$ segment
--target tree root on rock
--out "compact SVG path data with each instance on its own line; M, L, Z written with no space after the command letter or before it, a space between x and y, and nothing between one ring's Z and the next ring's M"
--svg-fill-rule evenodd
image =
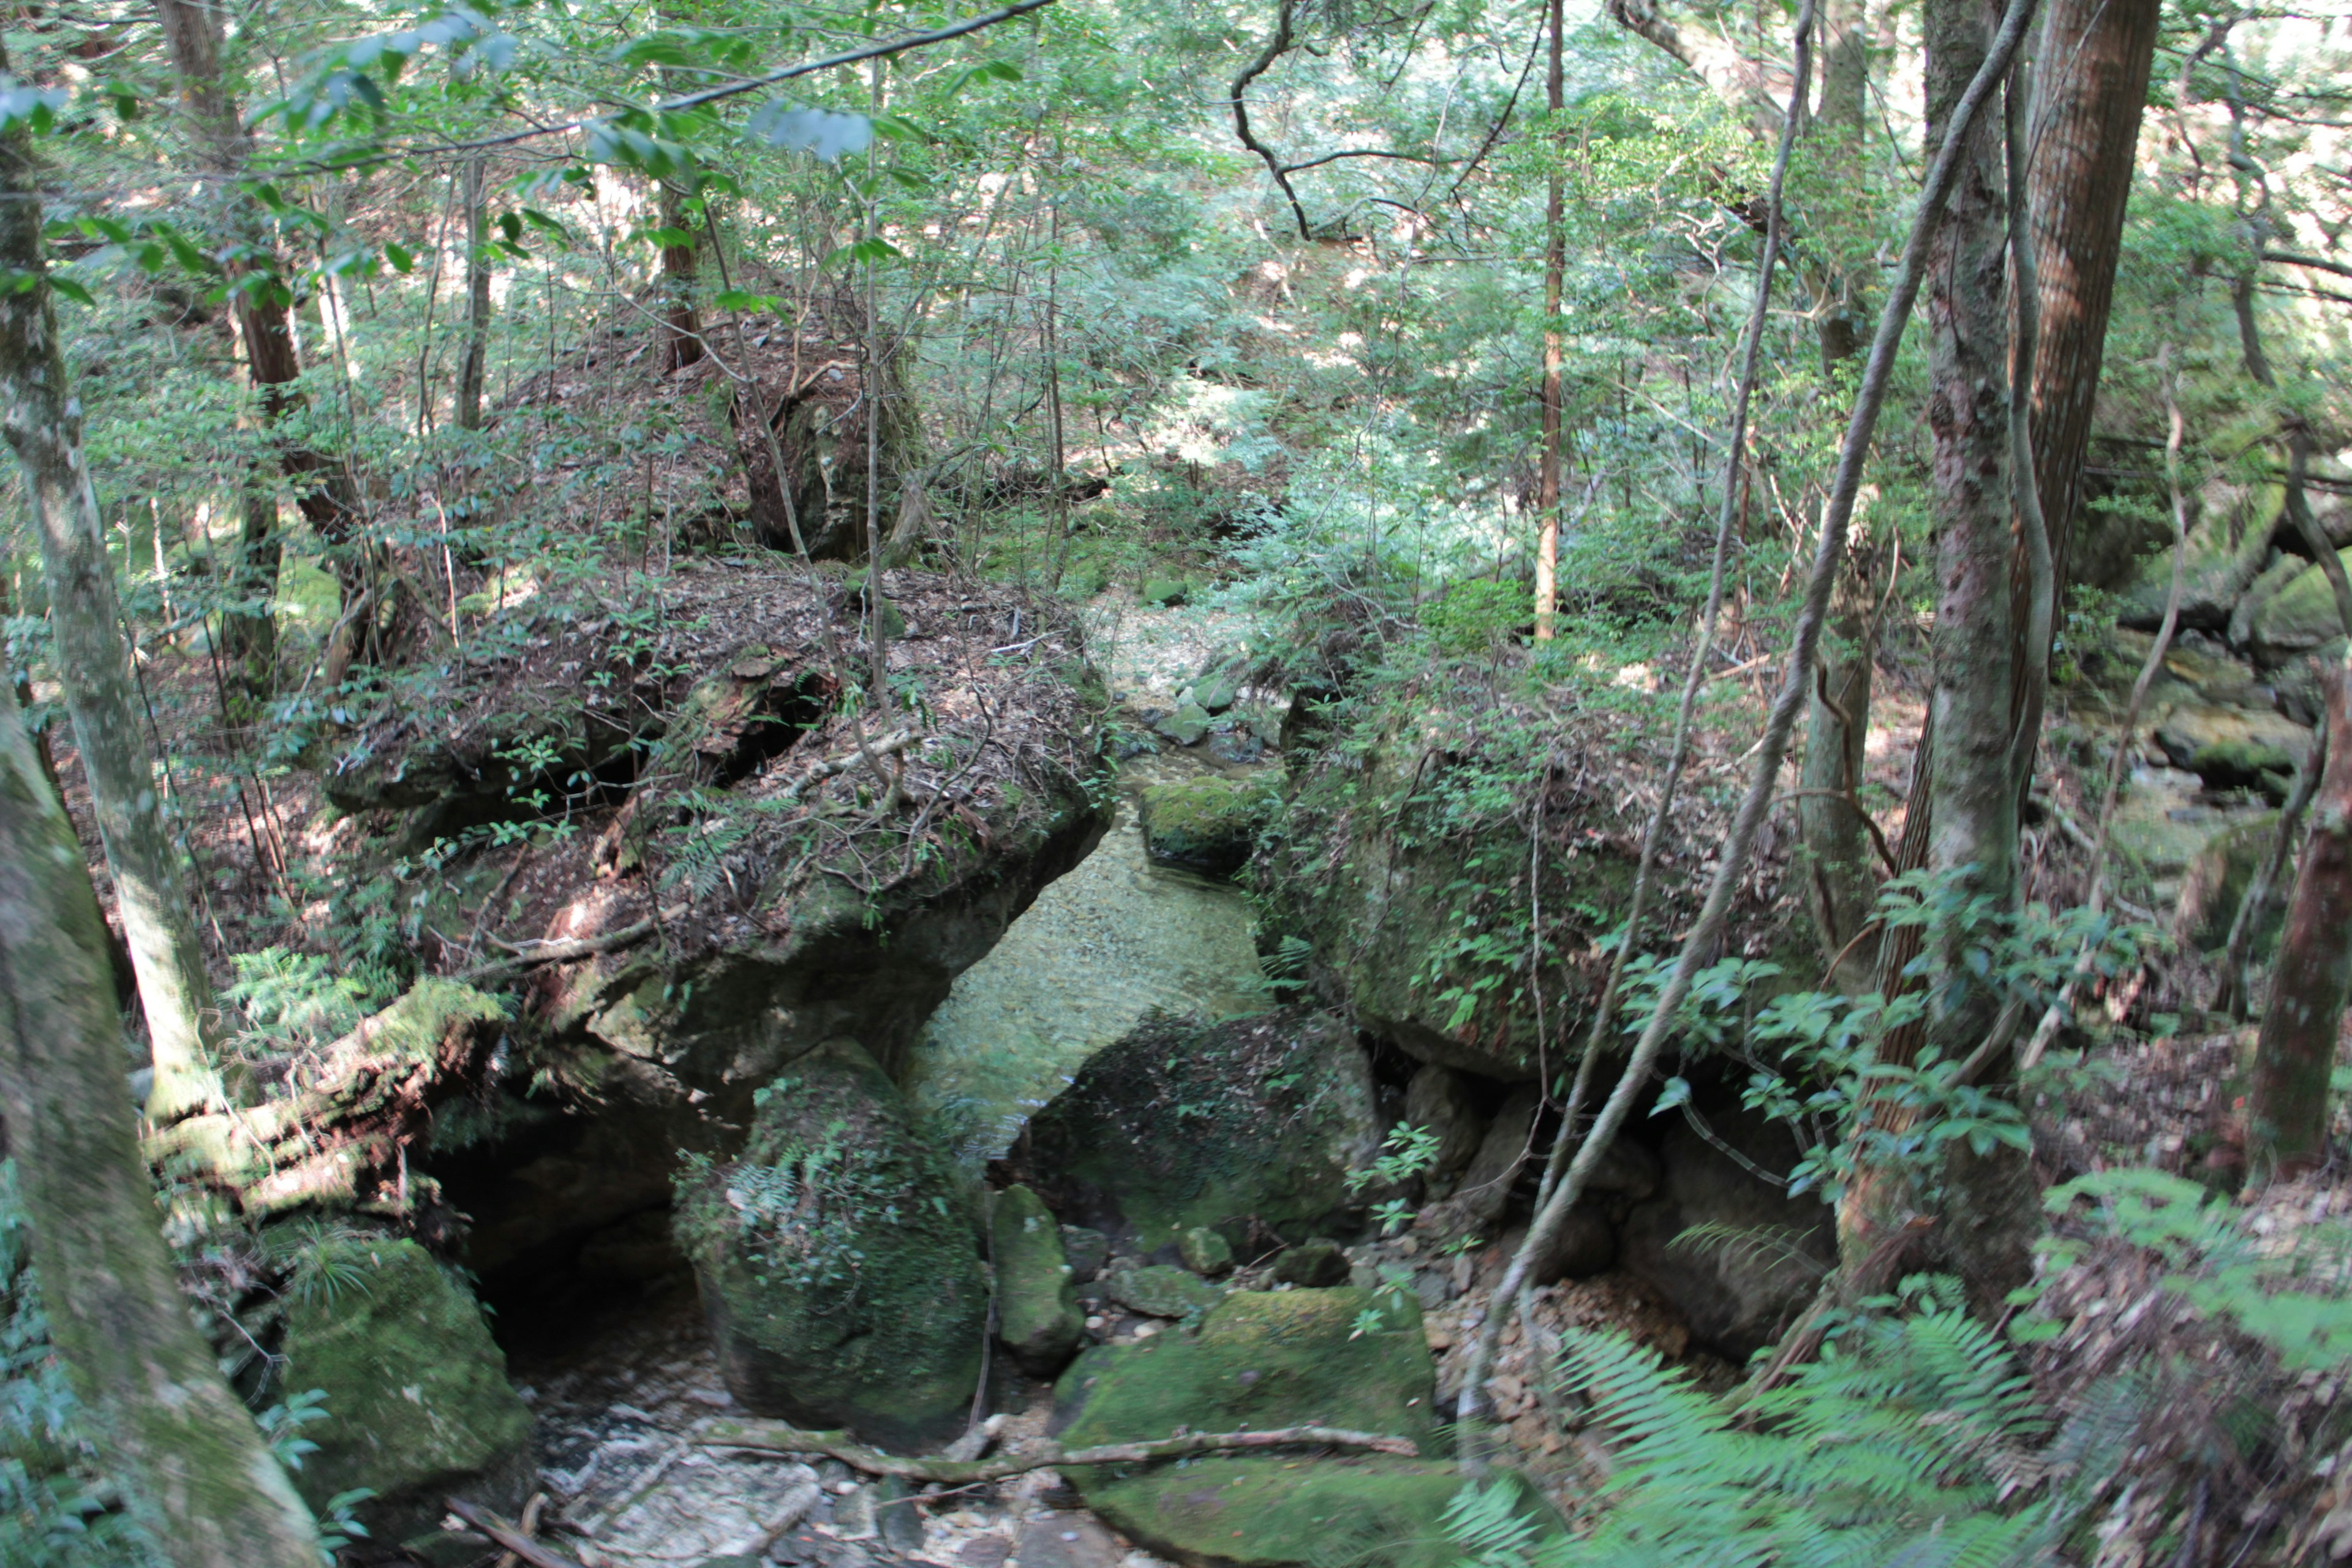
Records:
M1318 1426L1299 1426L1253 1432L1183 1434L1163 1439L1067 1449L1049 1439L1028 1455L985 1460L959 1460L891 1456L854 1442L839 1432L806 1430L770 1421L719 1421L696 1440L701 1447L747 1448L787 1454L819 1454L831 1457L864 1473L954 1485L996 1480L1042 1468L1145 1462L1202 1454L1281 1447L1320 1447L1360 1449L1407 1458L1419 1458L1418 1448L1410 1439Z

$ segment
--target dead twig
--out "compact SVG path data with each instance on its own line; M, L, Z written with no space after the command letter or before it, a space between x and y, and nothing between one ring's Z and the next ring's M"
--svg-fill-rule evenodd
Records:
M746 1448L788 1454L823 1454L867 1474L957 1485L1000 1479L1042 1468L1148 1462L1202 1454L1279 1447L1318 1447L1360 1449L1415 1458L1419 1448L1409 1439L1320 1426L1299 1426L1253 1432L1189 1434L1156 1440L1068 1449L1048 1439L1028 1455L972 1461L897 1457L852 1442L842 1433L804 1430L772 1421L719 1421L695 1441L702 1447Z
M579 1563L542 1547L487 1510L456 1497L447 1499L447 1510L475 1531L484 1534L515 1558L536 1568L583 1568Z
M518 944L505 942L494 937L488 940L509 951L514 956L472 967L452 977L468 984L499 973L547 963L570 962L629 946L656 931L663 921L676 921L688 913L688 906L681 904L615 931L593 937Z

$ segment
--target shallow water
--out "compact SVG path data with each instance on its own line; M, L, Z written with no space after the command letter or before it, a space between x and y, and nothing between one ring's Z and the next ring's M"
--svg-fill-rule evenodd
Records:
M1157 1010L1210 1020L1260 1009L1265 1004L1248 900L1232 886L1149 862L1131 792L1099 847L1078 867L1047 887L988 955L960 976L913 1053L904 1083L910 1101L972 1175L1009 1148L1028 1116L1067 1085L1086 1060ZM1171 759L1140 759L1120 774L1127 792L1186 768Z

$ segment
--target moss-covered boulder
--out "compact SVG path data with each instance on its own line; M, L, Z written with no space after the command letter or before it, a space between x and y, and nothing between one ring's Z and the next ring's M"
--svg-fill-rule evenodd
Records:
M1133 1311L1153 1317L1177 1319L1204 1312L1215 1306L1224 1293L1218 1287L1184 1269L1164 1265L1151 1265L1114 1268L1106 1277L1106 1291L1115 1302Z
M376 1540L394 1542L435 1528L453 1493L510 1515L522 1503L535 1478L531 1415L507 1381L504 1359L470 1293L413 1239L385 1237L329 1241L308 1255L289 1292L279 1385L291 1393L323 1392L325 1418L303 1426L302 1436L319 1446L292 1479L316 1508L340 1493L365 1487L378 1495L360 1510Z
M1213 1026L1156 1017L1090 1058L1067 1089L1034 1116L1015 1163L1059 1214L1129 1236L1146 1252L1166 1245L1194 1226L1213 1226L1252 1254L1270 1238L1289 1240L1360 1226L1362 1208L1347 1178L1370 1165L1382 1134L1370 1065L1349 1026L1327 1014L1282 1009Z
M1665 748L1650 738L1670 722L1671 697L1652 695L1598 655L1558 686L1545 711L1440 672L1338 710L1339 723L1306 753L1289 752L1294 782L1252 875L1267 894L1272 931L1307 944L1306 979L1318 999L1419 1058L1512 1083L1536 1079L1544 1059L1537 994L1553 1019L1579 1016L1596 999L1608 963L1601 940L1621 921L1639 858L1643 815L1624 803L1652 796ZM1725 820L1723 801L1704 789L1692 791L1669 824L1653 897L1663 928L1677 931L1691 914ZM1543 824L1540 903L1550 959L1530 980L1523 963L1533 902L1527 879L1529 823ZM1734 910L1734 946L1745 943L1765 911L1745 901ZM1570 758L1540 771L1535 758Z
M1050 1377L1061 1371L1076 1351L1084 1334L1084 1319L1076 1304L1075 1273L1066 1258L1060 1226L1045 1205L1026 1186L1014 1185L995 1195L991 1215L992 1256L995 1273L999 1338L1022 1369L1034 1376Z
M2247 643L2256 663L2266 668L2284 663L2298 655L2318 650L2344 637L2344 627L2326 574L2314 563L2294 573L2275 594L2268 597L2251 618ZM2352 570L2352 551L2341 551L2338 555Z
M1154 1551L1190 1564L1363 1563L1390 1568L1449 1568L1460 1555L1441 1518L1463 1485L1459 1471L1437 1454L1433 1372L1416 1305L1408 1296L1348 1289L1234 1293L1211 1313L1196 1335L1173 1334L1087 1352L1056 1386L1059 1436L1071 1447L1168 1436L1180 1427L1219 1432L1318 1424L1410 1439L1426 1458L1358 1457L1302 1461L1297 1455L1221 1457L1172 1465L1087 1468L1067 1472L1090 1506L1118 1530Z
M1140 818L1148 850L1153 859L1213 875L1229 875L1248 860L1257 834L1275 805L1270 791L1257 783L1210 775L1154 784L1141 794Z
M758 1095L755 1122L738 1159L690 1162L679 1182L677 1228L681 1247L694 1266L728 1387L747 1410L818 1427L845 1427L866 1440L900 1449L945 1440L961 1429L980 1373L988 1291L975 1246L975 1222L944 1163L913 1127L897 1087L856 1042L835 1039L815 1047Z
M2155 727L2154 739L2174 766L2198 774L2210 789L2256 788L2283 796L2292 774L2310 751L2310 730L2270 710L2192 702L2174 708Z

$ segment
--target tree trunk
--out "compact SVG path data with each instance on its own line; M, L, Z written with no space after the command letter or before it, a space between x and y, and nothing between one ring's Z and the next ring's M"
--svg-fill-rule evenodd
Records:
M465 187L467 243L467 307L466 349L459 379L457 416L460 428L468 431L480 430L488 328L491 311L489 256L487 248L486 160L478 153L467 164Z
M660 251L659 312L657 374L666 377L702 359L704 352L696 297L698 265L697 239L685 213L685 194L667 179L657 182L657 216L660 227L667 233L686 235L683 243L663 245Z
M326 661L329 679L337 683L370 641L373 618L365 614L373 574L359 545L362 506L347 463L305 441L279 440L279 468L294 488L299 510L324 545L341 590L341 613ZM155 0L180 85L184 109L208 170L231 181L242 174L253 151L221 68L221 9L192 0ZM299 387L300 363L290 322L291 298L271 264L266 283L235 289L235 311L251 382L257 392L265 422L275 427L306 405ZM275 504L265 509L247 500L239 570L257 583L267 570L270 594L274 594L280 547L274 535ZM230 224L251 241L262 238L249 204L240 193L231 196ZM269 637L274 674L274 625Z
M2038 262L2040 332L2035 358L2033 425L2037 484L2053 556L2054 591L2063 601L2082 500L2084 462L2143 110L2147 95L2159 9L2157 0L2044 0L2046 18L2033 86L2034 132L2030 179L2032 237Z
M122 1466L128 1502L177 1568L316 1568L320 1555L310 1517L194 1329L173 1273L123 1089L121 1036L111 996L102 922L72 827L40 773L12 692L0 682L0 1095L31 1224L32 1249L52 1337L96 1426L107 1458ZM8 137L10 166L22 165L21 131ZM8 297L12 319L21 300L46 295L46 289ZM26 226L14 215L0 221L12 235Z
M2347 992L2352 990L2352 715L2347 715L2347 669L2341 659L2325 674L2326 759L2315 804L2312 829L2299 867L2252 1065L2247 1130L2250 1173L2256 1180L2297 1174L2318 1165L2326 1156L2329 1085Z
M1874 913L1877 882L1867 829L1858 805L1872 695L1882 553L1870 542L1866 526L1857 548L1851 550L1832 604L1820 670L1810 697L1798 815L1807 863L1806 893L1829 988L1846 994L1862 994L1872 987L1872 955L1857 938ZM1869 48L1864 0L1834 0L1823 9L1824 47L1822 95L1811 132L1823 186L1851 199L1860 192L1867 109ZM1824 374L1833 379L1859 351L1860 293L1851 271L1833 259L1811 268ZM1826 255L1840 254L1832 237L1823 237Z
M101 523L81 447L79 407L72 394L45 273L38 186L26 132L20 125L0 138L0 267L36 285L0 295L0 424L22 467L26 494L40 542L57 660L133 962L152 1047L154 1076L148 1113L159 1121L172 1119L219 1099L209 1037L217 1022L196 928L187 907L177 851L164 823L144 735Z
M1559 319L1562 302L1565 257L1563 161L1565 156L1564 131L1556 129L1546 208L1545 315L1541 396L1542 442L1538 503L1540 521L1535 595L1535 638L1547 641L1554 637L1557 605L1557 568L1562 489L1563 408L1562 404L1562 340ZM1549 0L1547 10L1547 104L1555 119L1564 103L1563 42L1564 0Z
M1933 496L1938 595L1933 638L1936 738L1927 868L1953 881L1952 894L2004 919L2016 897L2019 799L2012 775L2012 686L2017 654L2012 592L2009 407L2008 207L2000 118L1986 114L1970 126L1962 166L1931 263L1928 423L1933 437ZM1979 1307L1993 1306L2031 1275L2030 1239L2038 1217L2021 1156L2001 1145L1991 1157L1954 1156L1948 1168L1937 1242ZM1968 1058L1989 1039L2004 998L1976 974L1971 953L1996 933L1957 924L1929 931L1931 1005L1927 1041L1948 1060ZM1979 0L1931 0L1923 13L1930 145L1984 60L1995 14Z

